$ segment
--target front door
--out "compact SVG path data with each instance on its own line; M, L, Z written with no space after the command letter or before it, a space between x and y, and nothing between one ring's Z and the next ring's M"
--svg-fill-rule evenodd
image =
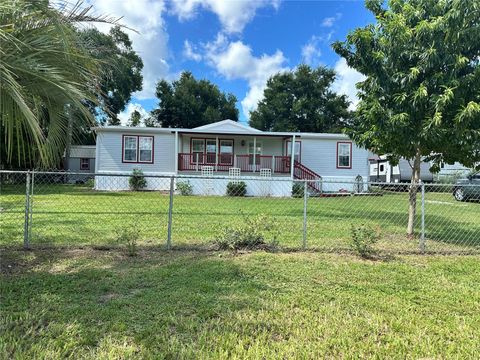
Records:
M214 164L216 163L217 143L216 139L206 139L206 164Z
M227 139L220 139L219 142L220 146L219 153L219 164L222 165L229 165L229 166L233 165L233 140Z

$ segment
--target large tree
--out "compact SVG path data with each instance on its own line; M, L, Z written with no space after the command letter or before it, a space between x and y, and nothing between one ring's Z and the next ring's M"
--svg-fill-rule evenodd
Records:
M133 92L142 90L142 77L143 62L139 55L132 48L132 43L129 37L119 26L114 26L107 35L94 28L90 28L79 32L92 51L92 55L100 62L102 75L99 84L98 99L100 106L91 106L91 110L102 123L108 122L109 125L120 125L120 121L117 116L120 112L124 110L126 105L130 100Z
M264 91L264 99L259 102L257 109L250 114L250 125L261 130L270 131L330 132L339 132L349 117L348 102L344 95L338 95L330 89L335 78L335 72L325 67L320 67L313 69L307 65L300 65L296 70L277 74L270 78Z
M109 19L90 16L90 7L85 8L78 4L65 3L60 9L52 5L46 0L41 1L27 0L1 0L0 8L0 153L2 165L12 166L14 161L16 166L31 166L35 165L54 166L58 164L65 147L70 115L75 114L78 126L89 126L94 124L94 118L85 105L86 101L97 102L95 93L100 75L99 62L90 55L91 51L78 35L77 27L87 22L96 21L113 22Z
M152 115L159 126L166 127L192 128L226 119L238 121L238 110L236 107L236 97L232 94L226 94L220 91L216 85L207 80L198 80L193 77L192 73L188 72L183 72L179 79L170 83L164 80L159 81L156 88L156 95L159 100L159 104L158 108L152 111Z
M368 0L365 5L375 16L377 23L352 31L344 42L338 42L333 45L336 52L345 58L348 64L366 76L366 80L358 84L360 101L353 124L348 132L357 143L381 154L389 154L392 160L398 161L401 156L412 161L413 167L410 190L409 218L407 232L409 236L413 235L416 210L417 185L420 178L421 159L433 161L433 170L437 170L442 162L451 163L458 161L467 166L474 166L480 159L480 3L476 1L454 0L390 0L387 7L383 7L383 0Z
M127 125L131 127L139 127L142 121L142 117L141 113L137 110L134 110L131 114L129 119Z

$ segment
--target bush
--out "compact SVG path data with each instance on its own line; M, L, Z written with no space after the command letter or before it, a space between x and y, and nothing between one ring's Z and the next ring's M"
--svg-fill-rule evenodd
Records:
M226 193L228 196L245 196L247 192L247 186L245 182L241 181L239 182L230 182L227 184L227 188Z
M137 256L137 243L140 236L140 232L134 223L117 231L117 240L120 244L125 245L127 254L129 256Z
M147 183L142 170L138 169L134 169L132 173L132 175L129 179L129 185L131 190L137 191L142 189L146 187Z
M304 195L304 183L295 182L292 187L292 197L297 198L302 198Z
M365 225L366 224L358 225L351 225L351 240L350 247L360 256L364 258L368 258L375 254L376 250L375 251L374 245L380 240L381 232L379 226Z
M94 180L93 178L89 178L85 183L85 185L89 188L94 188L95 184Z
M188 196L192 195L193 193L193 191L192 186L188 180L187 181L181 182L177 182L177 188L181 195Z
M265 215L258 215L254 217L244 216L242 222L231 226L228 226L220 230L220 234L216 240L216 243L220 249L225 250L256 249L274 249L277 245L277 240L278 232L274 224L275 223L274 219L269 218Z

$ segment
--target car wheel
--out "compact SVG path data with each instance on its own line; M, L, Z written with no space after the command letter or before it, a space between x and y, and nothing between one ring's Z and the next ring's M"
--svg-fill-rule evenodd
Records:
M462 188L456 188L454 192L454 196L457 201L463 201L465 200L465 196L464 191Z

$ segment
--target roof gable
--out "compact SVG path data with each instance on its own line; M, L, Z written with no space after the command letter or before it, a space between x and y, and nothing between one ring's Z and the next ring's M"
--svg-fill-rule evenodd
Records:
M260 133L263 132L259 130L246 125L241 124L232 120L229 119L197 127L191 130L196 130L212 132L218 131L227 132L233 132L240 133L244 132L247 133L256 132Z

